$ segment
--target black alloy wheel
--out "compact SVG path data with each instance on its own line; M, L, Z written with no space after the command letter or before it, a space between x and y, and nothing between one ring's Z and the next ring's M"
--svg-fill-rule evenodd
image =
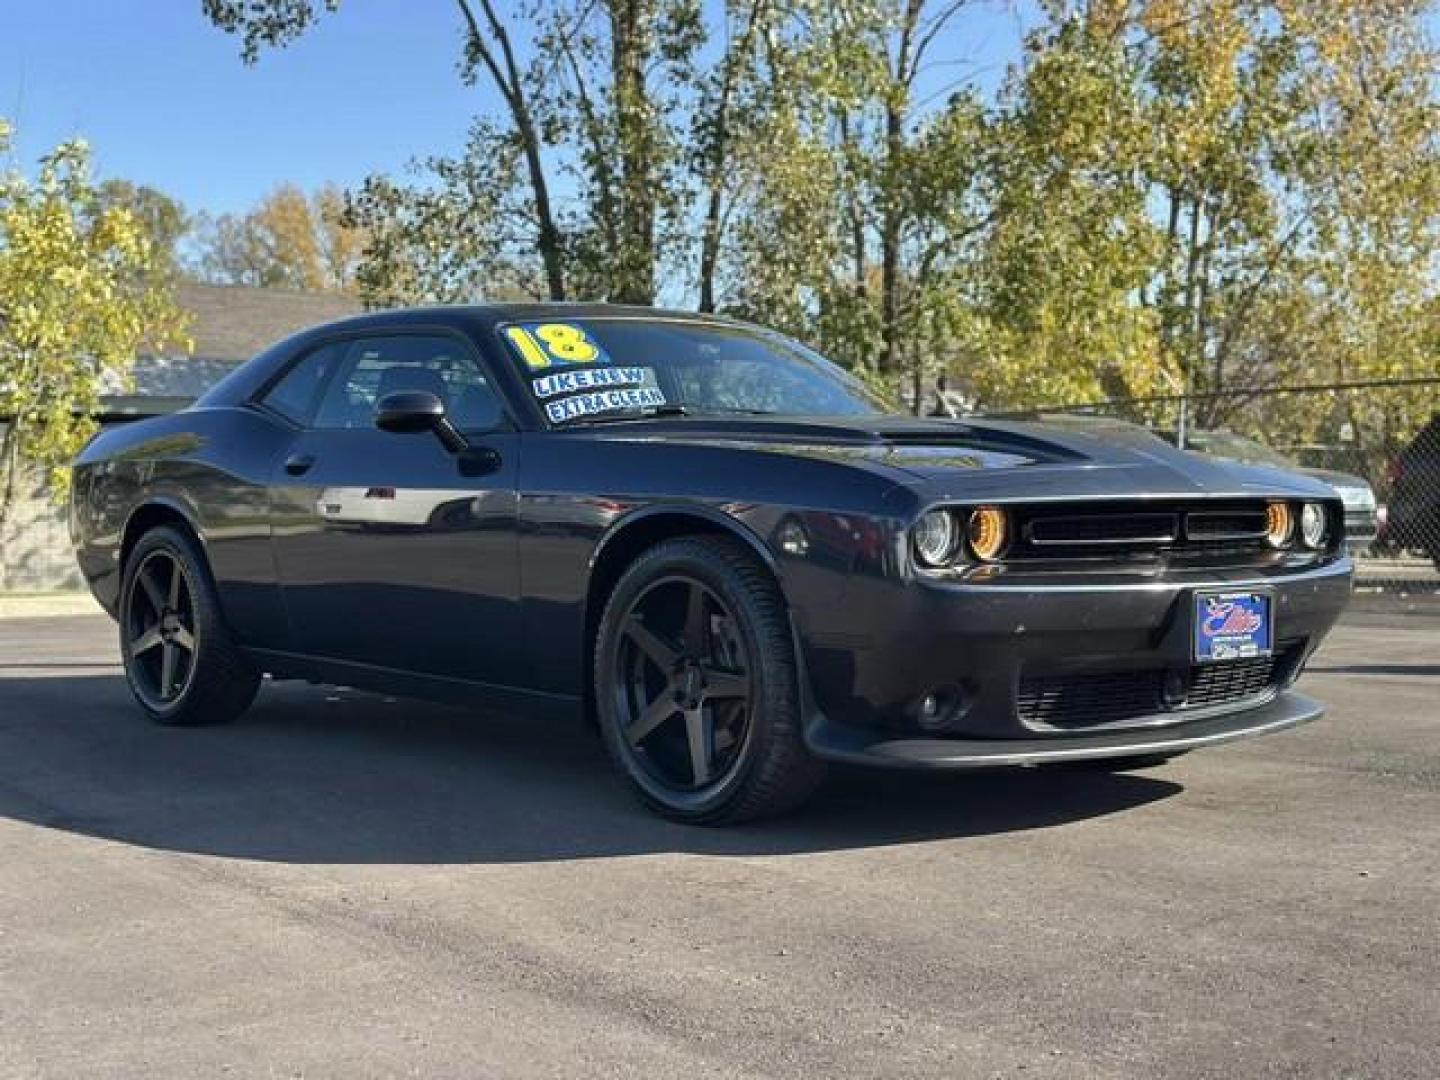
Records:
M797 667L781 596L766 568L736 542L716 537L695 537L666 542L643 554L621 578L602 618L596 653L596 702L608 748L643 800L664 815L694 823L732 822L780 812L807 796L824 772L800 739Z
M127 653L134 692L152 709L165 709L185 693L194 674L197 645L193 587L187 579L183 564L170 552L162 548L150 552L138 566L132 578L127 604L124 647Z
M701 583L685 576L672 576L653 581L631 605L622 622L615 683L621 713L627 720L623 737L642 766L664 784L676 790L693 791L723 779L737 761L749 732L752 707L749 660L735 630L733 615L717 597Z
M155 721L173 726L229 722L247 709L258 691L261 675L235 643L222 619L213 582L197 541L176 527L163 525L143 534L126 561L119 615L121 653L129 686L139 704Z

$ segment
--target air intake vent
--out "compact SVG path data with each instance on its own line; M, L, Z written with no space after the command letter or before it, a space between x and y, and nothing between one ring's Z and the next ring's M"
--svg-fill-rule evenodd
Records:
M1124 725L1131 721L1151 721L1158 716L1170 715L1174 721L1184 720L1186 712L1216 706L1258 702L1290 677L1303 652L1304 640L1284 640L1274 655L1205 665L1170 671L1170 678L1176 681L1174 691L1167 691L1167 672L1159 669L1150 669L1023 676L1016 697L1016 714L1025 725L1037 730L1076 730Z
M1218 511L1191 511L1185 516L1186 536L1196 540L1242 540L1263 538L1267 532L1266 513L1262 510L1222 510Z
M1037 546L1130 544L1141 543L1169 543L1178 538L1178 516L1173 513L1142 514L1071 515L1036 517L1028 525L1028 541Z

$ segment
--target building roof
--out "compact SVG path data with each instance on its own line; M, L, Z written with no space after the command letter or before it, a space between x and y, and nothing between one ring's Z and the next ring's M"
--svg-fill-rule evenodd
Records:
M189 334L194 344L193 354L140 355L132 370L132 385L127 388L119 377L105 378L103 385L104 412L140 416L172 411L198 398L236 366L280 340L309 327L360 313L360 302L348 295L245 287L182 283L175 289L176 304L190 316Z
M176 303L192 317L190 334L194 342L194 358L235 364L242 362L276 342L303 329L358 313L362 307L354 297L342 294L185 283L176 288Z

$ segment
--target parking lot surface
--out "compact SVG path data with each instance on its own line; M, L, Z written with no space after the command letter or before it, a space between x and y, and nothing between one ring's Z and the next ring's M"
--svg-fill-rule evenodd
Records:
M1300 730L1193 755L1151 772L1117 775L1062 770L919 777L845 771L795 817L724 832L658 822L631 802L591 736L519 717L480 715L304 685L267 686L251 714L227 729L167 730L148 725L131 703L117 667L112 624L98 616L0 621L0 1076L679 1076L1434 1077L1440 1074L1440 619L1364 612L1351 617L1314 662L1303 686L1332 707L1327 718Z

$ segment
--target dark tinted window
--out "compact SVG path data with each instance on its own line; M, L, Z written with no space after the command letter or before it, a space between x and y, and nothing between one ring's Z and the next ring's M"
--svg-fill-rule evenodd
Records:
M305 425L313 414L321 390L343 351L344 345L332 344L319 347L298 361L261 399L267 407L298 424Z
M335 378L330 381L314 423L317 428L371 428L376 404L383 396L402 391L425 391L435 394L445 405L452 423L461 430L481 431L495 428L501 423L502 411L499 399L472 355L458 340L442 336L400 335L357 339L349 343Z
M516 362L552 423L601 419L603 414L642 415L671 406L689 414L848 415L877 413L883 407L860 383L817 354L775 333L737 325L657 319L597 318L580 320L520 322L502 328Z

